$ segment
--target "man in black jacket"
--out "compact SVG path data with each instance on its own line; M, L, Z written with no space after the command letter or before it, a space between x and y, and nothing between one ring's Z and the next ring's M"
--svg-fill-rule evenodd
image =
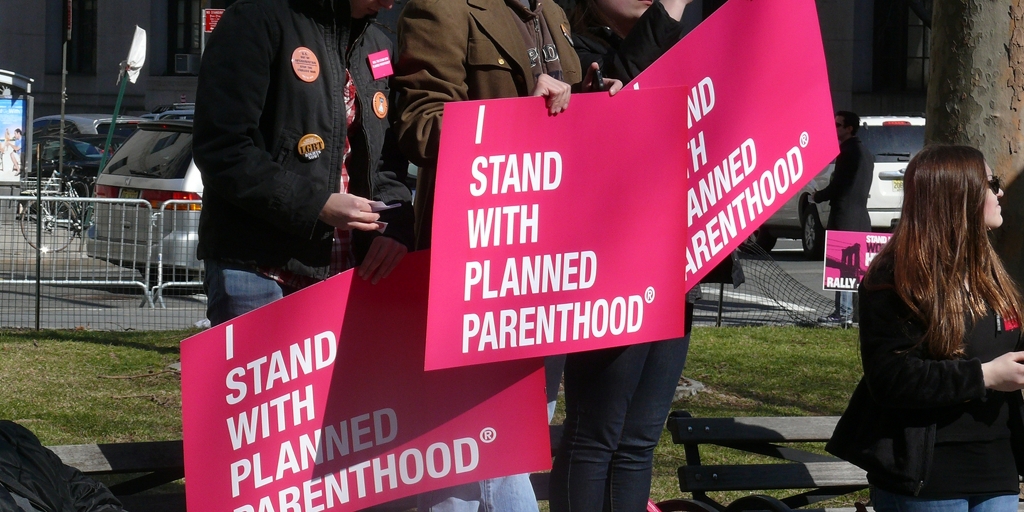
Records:
M388 123L392 44L372 22L379 8L390 8L393 0L238 0L224 13L206 48L199 77L194 126L194 157L204 181L203 208L200 221L198 255L205 263L209 321L216 325L359 263L358 276L375 281L387 276L412 244L411 194L404 182L408 163L399 153Z
M856 135L861 121L857 114L847 111L838 111L835 116L837 134L840 144L840 152L835 161L834 169L828 185L822 190L815 192L813 199L816 203L828 201L830 205L830 214L826 229L835 230L871 232L871 222L866 206L873 175L874 157L865 147ZM853 292L836 292L836 307L833 314L820 320L828 322L847 324L851 322L853 310Z

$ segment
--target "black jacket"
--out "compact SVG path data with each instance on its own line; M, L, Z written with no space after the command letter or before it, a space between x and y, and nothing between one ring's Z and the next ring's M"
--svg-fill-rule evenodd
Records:
M942 360L928 359L917 345L926 329L911 313L892 287L893 280L891 268L874 269L859 289L861 354L864 373L825 450L866 470L871 484L891 492L915 495L925 486L932 460L939 418L954 414L966 402L983 398L988 393L998 392L985 389L980 360L976 359ZM1019 474L1024 468L1024 401L1020 392L1006 393L1010 409L1010 425L1014 454ZM997 334L1019 338L1019 328Z
M619 79L624 85L632 80L668 50L683 37L683 24L669 16L660 2L654 2L641 17L625 39L620 38L609 28L596 23L589 23L586 31L577 31L573 33L574 47L579 57L585 74L591 63L597 62L605 78Z
M380 220L390 223L384 234L412 247L411 193L404 183L408 164L397 150L387 116L376 116L374 108L385 97L384 110L390 110L388 78L373 79L367 55L386 49L394 59L390 41L375 25L351 18L347 0L238 0L224 13L206 48L199 75L194 126L194 158L205 182L199 231L198 257L265 266L286 266L299 273L325 279L334 230L317 218L330 193L339 191L341 158L347 130L343 92L347 63L358 92L360 132L351 135L350 193L387 203L402 202L403 207L383 212ZM300 47L311 49L319 63L319 75L310 82L303 81L293 67L293 52ZM298 150L299 140L309 133L321 137L325 147L316 159L303 159ZM356 255L361 258L376 233L355 232Z
M121 504L105 486L87 477L76 469L64 464L58 456L42 445L33 433L18 424L8 421L0 421L0 511L22 511L15 496L26 499L36 508L45 512L123 512Z
M828 185L814 195L814 202L830 201L830 215L826 228L835 230L871 232L871 222L866 206L873 176L874 164L874 157L864 146L858 137L852 137L840 144L840 152L836 159L834 169Z

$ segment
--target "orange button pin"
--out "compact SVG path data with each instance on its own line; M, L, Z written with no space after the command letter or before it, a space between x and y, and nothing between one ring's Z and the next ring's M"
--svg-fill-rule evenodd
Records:
M291 58L291 62L293 70L298 77L305 82L310 83L315 81L318 77L320 73L320 66L317 58L313 51L305 47L299 47L294 50Z

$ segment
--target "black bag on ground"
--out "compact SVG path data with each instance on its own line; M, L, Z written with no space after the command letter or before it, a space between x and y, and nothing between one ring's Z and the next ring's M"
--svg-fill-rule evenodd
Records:
M42 445L38 439L31 431L11 421L0 421L0 512L124 512L121 504L103 484L88 477L75 468L65 465L57 455Z

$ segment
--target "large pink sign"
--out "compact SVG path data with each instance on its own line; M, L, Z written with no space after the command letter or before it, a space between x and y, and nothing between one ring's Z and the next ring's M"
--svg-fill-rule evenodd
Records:
M686 241L684 189L686 185L686 98L683 88L652 89L611 97L603 93L574 95L567 111L551 118L541 97L452 103L445 106L434 207L426 369L434 369L603 348L682 336L684 332L685 285L683 253Z
M867 272L868 268L873 260L892 236L888 233L857 232L830 230L826 232L825 242L826 246L823 274L823 289L841 291L856 291Z
M550 468L550 448L546 414L542 363L538 359L425 373L423 367L429 253L410 253L390 277L373 286L347 272L181 342L184 446L189 509L243 512L303 510L356 510L421 492L497 476Z
M687 155L690 183L687 191L689 238L685 255L687 287L694 285L834 158L838 150L827 72L814 0L766 1L730 0L627 86L626 90L685 85L691 88L687 91L689 138ZM627 126L644 126L644 131L652 130L649 124L630 121ZM671 119L662 117L662 125Z

